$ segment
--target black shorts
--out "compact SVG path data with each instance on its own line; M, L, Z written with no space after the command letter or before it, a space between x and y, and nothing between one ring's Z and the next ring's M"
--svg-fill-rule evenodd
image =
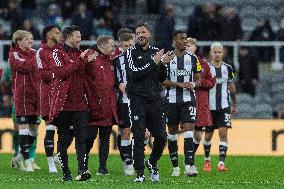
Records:
M166 108L167 125L179 125L180 123L184 124L185 123L195 123L196 121L196 103L194 102L184 102L180 103L167 103Z
M22 124L26 124L39 125L41 121L40 120L39 116L35 115L31 115L33 116L17 116L16 119L16 123L21 125Z
M119 125L118 123L119 128L130 128L131 124L130 121L129 112L129 108L127 103L118 103L117 109L118 107L118 111Z
M224 108L226 109L218 110L211 110L211 115L213 124L213 128L216 129L221 128L219 127L224 127L231 128L231 113L230 108Z

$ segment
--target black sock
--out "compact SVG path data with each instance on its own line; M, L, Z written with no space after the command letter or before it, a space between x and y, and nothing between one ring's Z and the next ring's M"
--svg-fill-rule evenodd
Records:
M22 135L20 130L19 138L20 146L21 150L20 151L23 156L24 160L29 159L29 149L30 145L29 140L30 139L29 135Z
M169 135L168 146L169 153L171 160L173 168L174 167L178 167L178 148L177 139L175 137L178 135Z
M128 157L129 161L125 163L129 163L127 164L129 165L133 164L133 160L132 151L132 144L131 142L129 146L128 144L127 151L127 153L130 155Z
M121 134L118 134L117 139L117 145L120 155L122 162L124 162L125 161L121 147Z
M211 143L211 141L204 141L203 146L204 146L204 150L205 158L208 158L206 159L210 158Z
M184 153L185 161L185 165L194 165L194 153L193 136L193 131L186 131L183 133L184 139Z
M227 142L220 142L219 149L219 163L220 161L225 162L226 154L228 146L227 148Z
M194 138L193 140L194 150L194 154L195 154L199 146L199 144Z
M193 138L184 138L184 153L185 161L185 165L194 165L194 155L193 150L194 152Z
M131 165L132 163L132 159L130 153L133 153L130 151L131 147L131 142L130 144L129 140L122 140L121 143L121 151L124 161L127 165Z
M46 130L46 134L44 140L44 144L46 155L47 157L51 157L53 156L54 148L54 138L55 130Z
M199 146L199 144L193 137L193 165L195 162L195 155L197 150Z

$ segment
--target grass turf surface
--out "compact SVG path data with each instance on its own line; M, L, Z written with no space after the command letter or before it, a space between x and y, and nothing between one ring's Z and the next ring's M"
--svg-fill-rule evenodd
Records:
M8 188L31 189L54 188L58 189L73 188L79 189L84 188L88 189L95 188L105 189L116 188L120 188L124 189L129 188L141 188L145 189L150 188L175 188L173 189L188 188L192 189L195 188L215 189L226 188L284 188L284 161L283 157L259 157L231 156L227 157L226 164L230 170L225 173L219 173L216 169L218 157L214 156L212 158L212 170L209 174L202 171L203 157L199 156L196 157L196 164L199 171L198 177L187 177L182 174L180 177L171 177L172 168L169 156L165 155L162 158L159 163L160 182L155 184L152 183L145 169L146 182L142 183L133 183L134 177L127 177L122 174L123 168L119 155L110 155L108 162L108 168L110 172L111 176L95 176L98 166L98 156L93 154L90 158L90 170L93 176L90 181L84 182L80 182L62 183L60 180L62 173L54 174L49 174L48 171L46 159L44 155L37 155L36 160L37 164L43 169L38 170L33 173L24 173L10 167L11 154L0 154L0 189ZM75 155L69 155L69 161L73 177L74 179L76 176L76 159ZM179 159L181 170L182 173L184 171L182 158Z

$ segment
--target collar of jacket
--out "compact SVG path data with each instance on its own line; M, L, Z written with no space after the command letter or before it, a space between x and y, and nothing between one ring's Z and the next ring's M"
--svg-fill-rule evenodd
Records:
M11 50L17 51L25 55L29 55L32 51L32 49L22 50L24 49L22 49L17 45L14 46L13 45Z
M91 48L94 48L92 49L99 53L99 55L106 59L110 59L110 56L105 54L101 52L97 46L98 45L95 45Z
M64 42L63 47L66 52L73 51L78 52L79 50L80 49L73 48L68 45L65 43Z
M143 52L146 53L148 52L150 48L149 49L150 45L149 44L147 48L145 51L142 47L142 46L137 43L136 45L135 45L138 50Z

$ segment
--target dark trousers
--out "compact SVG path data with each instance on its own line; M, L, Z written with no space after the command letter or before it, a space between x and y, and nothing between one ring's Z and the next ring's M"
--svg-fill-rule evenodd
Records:
M152 151L149 160L153 166L157 166L157 162L162 155L166 142L167 136L166 131L165 122L162 110L162 104L160 99L156 99L155 101L147 101L142 97L135 95L129 95L130 103L130 117L132 124L132 129L134 142L133 151L134 168L138 172L144 171L144 147L145 133L146 127L154 138Z
M54 123L58 128L58 143L59 157L61 161L61 167L63 171L64 175L70 173L68 162L68 158L67 151L70 141L70 125L72 125L75 138L75 147L77 156L78 166L78 171L79 173L85 171L86 171L86 130L89 118L89 113L86 111L76 111L72 112L66 111L64 111L59 114L58 118L55 119Z
M110 137L112 130L112 126L88 126L87 129L86 151L87 153L87 163L89 158L89 153L91 150L93 146L93 144L97 136L97 135L99 131L99 160L100 166L99 164L99 169L106 168L106 165L109 153L110 141Z

